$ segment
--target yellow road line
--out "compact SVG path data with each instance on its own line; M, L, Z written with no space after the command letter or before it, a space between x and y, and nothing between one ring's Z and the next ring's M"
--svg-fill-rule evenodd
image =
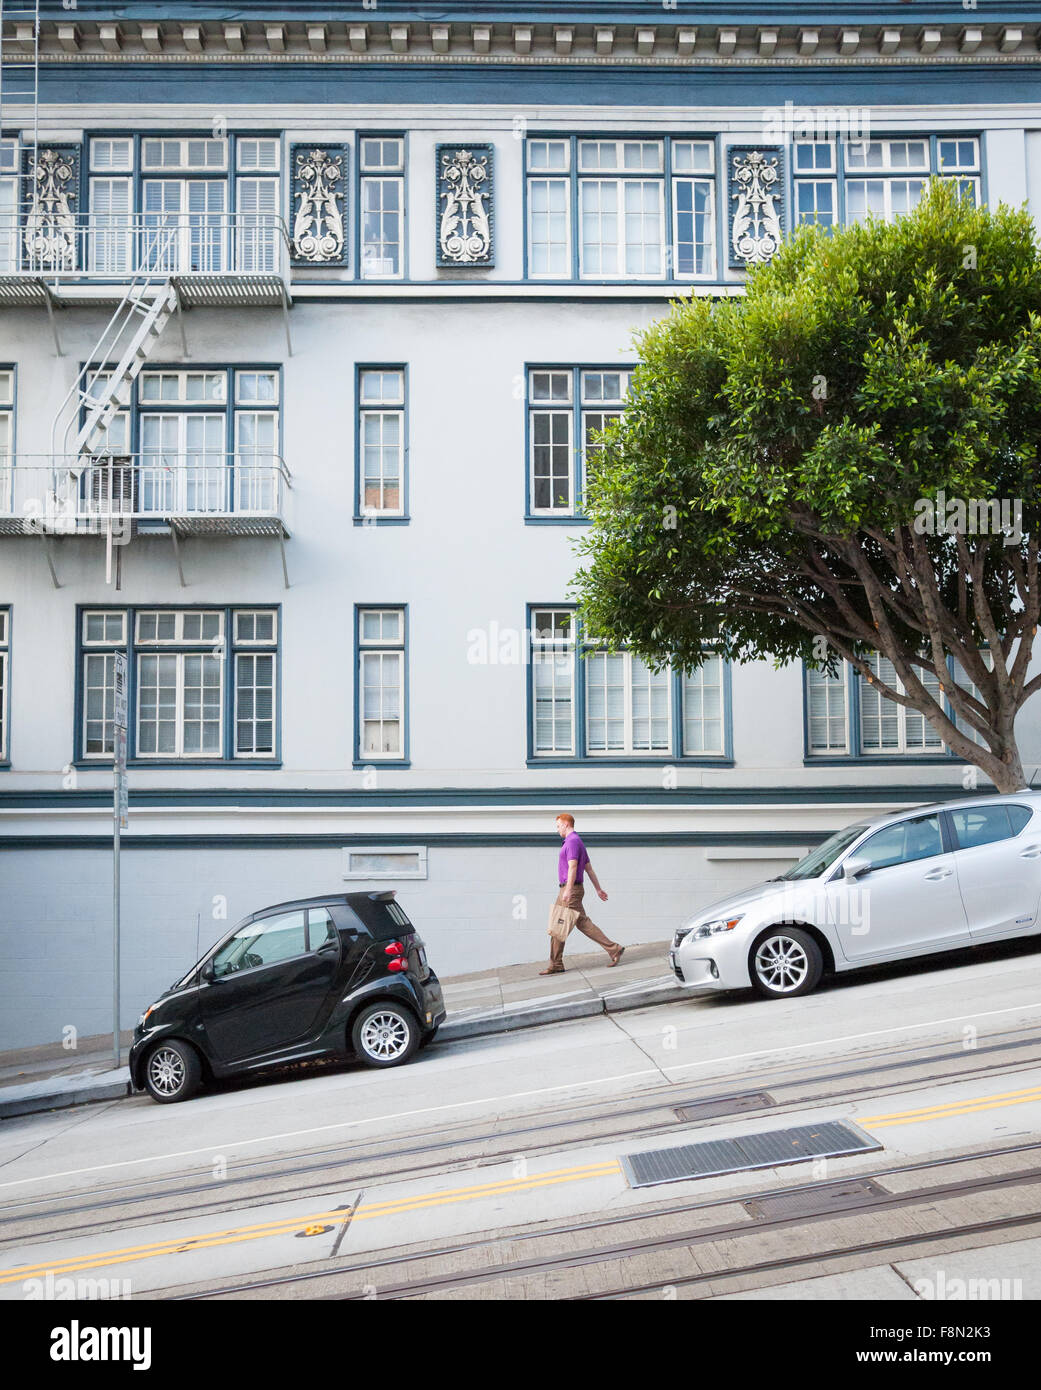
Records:
M24 1266L0 1272L0 1285L43 1273L61 1275L105 1265L126 1263L179 1252L240 1243L275 1235L293 1233L318 1222L343 1220L344 1210L340 1209L197 1236L184 1236L152 1244ZM371 1204L358 1208L352 1220L369 1219L491 1196L531 1190L541 1187L608 1175L621 1171L617 1159L596 1164L546 1172L531 1177L450 1190Z
M1019 1104L1041 1101L1041 1085L1023 1090L996 1094L986 1097L970 1097L905 1112L894 1112L868 1117L857 1117L857 1122L866 1126L885 1127L891 1125L924 1122L930 1119L940 1119L967 1113Z

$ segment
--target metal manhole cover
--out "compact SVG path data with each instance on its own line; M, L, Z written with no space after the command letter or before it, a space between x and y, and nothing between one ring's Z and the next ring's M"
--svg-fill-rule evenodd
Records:
M783 1165L821 1157L836 1157L882 1150L883 1146L850 1123L833 1121L808 1125L622 1156L621 1162L631 1188Z
M676 1107L674 1112L680 1121L695 1121L768 1108L775 1105L775 1100L766 1092L756 1092L715 1098L711 1098Z
M827 1213L861 1205L866 1196L891 1196L886 1190L870 1179L856 1179L840 1184L830 1184L819 1189L803 1189L756 1199L742 1204L750 1215L759 1219Z

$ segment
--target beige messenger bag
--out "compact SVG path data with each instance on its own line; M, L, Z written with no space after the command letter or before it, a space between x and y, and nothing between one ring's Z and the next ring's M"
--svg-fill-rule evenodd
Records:
M548 935L562 942L566 941L581 915L579 911L554 903L549 912Z

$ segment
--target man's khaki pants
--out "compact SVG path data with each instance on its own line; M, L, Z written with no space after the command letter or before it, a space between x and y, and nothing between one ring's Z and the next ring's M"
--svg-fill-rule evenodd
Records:
M610 941L585 913L583 905L584 885L576 883L573 887L570 901L565 903L566 887L560 887L556 900L555 905L569 906L580 913L574 929L581 932L590 939L600 945L610 954L617 949L617 943ZM550 941L550 965L561 967L565 943L551 936Z

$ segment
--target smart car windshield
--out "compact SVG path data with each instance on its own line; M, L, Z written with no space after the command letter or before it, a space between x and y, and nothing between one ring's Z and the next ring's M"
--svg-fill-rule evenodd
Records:
M781 880L794 880L818 877L832 866L836 860L854 840L860 836L867 828L867 824L856 824L845 828L835 833L780 877Z

